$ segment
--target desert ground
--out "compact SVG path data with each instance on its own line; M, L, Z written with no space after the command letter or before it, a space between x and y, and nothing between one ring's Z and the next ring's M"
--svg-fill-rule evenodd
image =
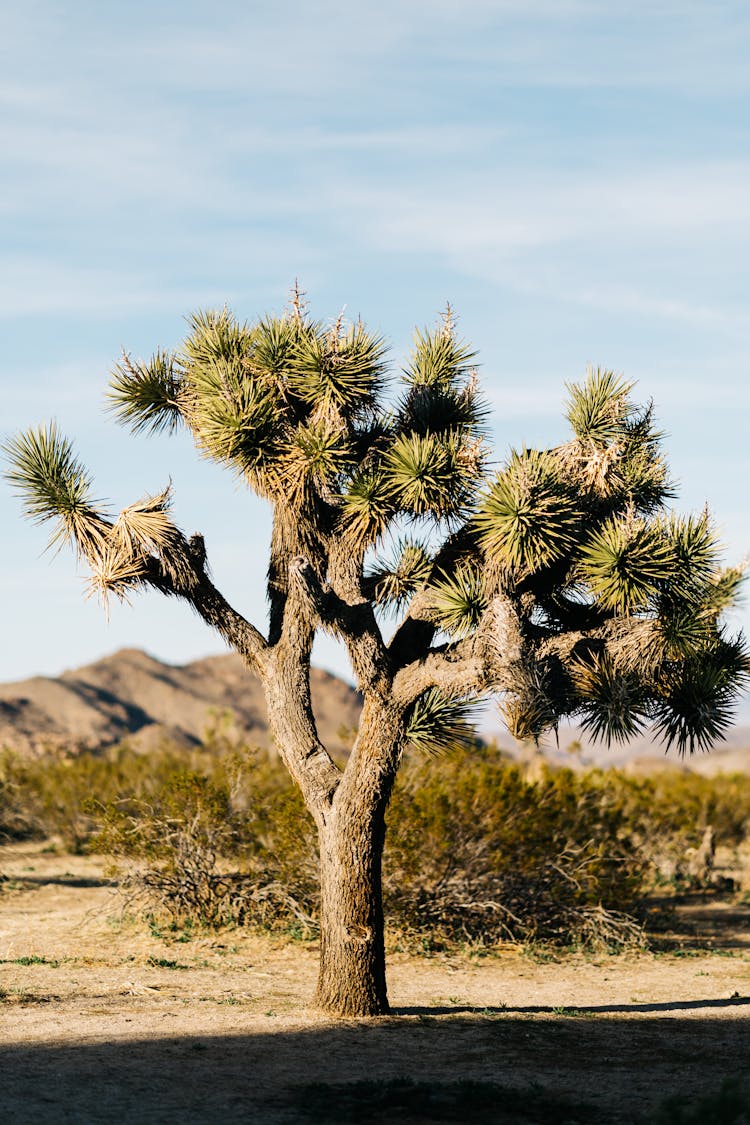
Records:
M6 877L0 897L0 1120L5 1123L112 1122L152 1123L233 1121L284 1122L365 1120L409 1122L463 1119L449 1098L379 1110L375 1100L351 1108L345 1084L406 1078L442 1090L461 1079L497 1085L496 1101L479 1121L639 1122L651 1120L668 1094L703 1096L750 1067L750 908L730 902L695 903L703 942L677 942L672 951L619 955L533 955L511 948L489 956L390 954L389 985L393 1016L349 1021L325 1018L308 1007L315 981L316 945L234 929L219 933L167 933L131 917L105 876L101 857L57 854L41 843L17 843L0 848L0 868Z

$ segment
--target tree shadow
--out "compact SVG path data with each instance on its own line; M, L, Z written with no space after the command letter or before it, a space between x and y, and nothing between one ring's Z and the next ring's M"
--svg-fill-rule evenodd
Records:
M73 888L95 888L107 886L113 887L117 885L116 880L103 877L68 876L64 875L55 876L45 875L38 876L24 873L12 877L14 882L36 886L58 885Z
M643 1013L662 1013L708 1009L734 1008L750 1005L750 997L735 996L728 998L663 1002L596 1005L546 1006L542 1005L508 1006L504 1005L481 1007L474 1005L462 1005L398 1007L393 1010L394 1015L429 1017L451 1015L473 1015L478 1016L501 1015L562 1015L567 1014L586 1015Z
M580 1018L561 1017L549 1008L467 1015L435 1009L401 1009L404 1017L332 1022L283 1030L221 1035L173 1035L130 1037L130 1024L113 1018L111 1035L51 1043L7 1042L0 1046L0 1121L22 1125L57 1125L62 1121L92 1124L128 1121L129 1125L183 1125L220 1122L392 1121L399 1123L468 1120L451 1114L444 1092L461 1081L478 1085L498 1102L488 1115L469 1118L477 1123L598 1121L628 1124L649 1119L654 1107L672 1093L697 1096L719 1088L724 1077L746 1071L750 1057L750 1020L739 1014L710 1019L704 1016L611 1018L601 1009L580 1010ZM412 1080L435 1091L431 1105L418 1114L401 1100L380 1115L371 1091L397 1079ZM725 1001L693 1003L693 1007L728 1007ZM519 1091L536 1091L537 1103L519 1096ZM246 1017L258 1027L262 1016ZM361 1098L353 1084L363 1083Z

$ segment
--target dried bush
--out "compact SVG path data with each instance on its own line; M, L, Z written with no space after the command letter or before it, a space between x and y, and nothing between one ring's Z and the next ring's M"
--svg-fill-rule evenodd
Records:
M269 927L294 925L307 932L315 929L313 892L316 869L314 849L305 863L305 833L285 831L289 803L288 794L269 785L260 801L249 795L238 760L218 762L217 778L183 769L167 777L148 802L131 798L99 805L101 828L92 845L114 857L113 871L127 899L152 915L168 915L175 920L213 926L251 922ZM275 815L276 838L269 840L266 822ZM280 857L273 846L277 839L283 843ZM228 856L232 858L233 870L226 870Z

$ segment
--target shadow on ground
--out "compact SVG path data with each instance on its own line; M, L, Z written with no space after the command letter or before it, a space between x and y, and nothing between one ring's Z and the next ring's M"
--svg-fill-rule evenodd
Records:
M645 1003L590 1005L555 1008L539 1005L514 1006L507 1005L482 1007L467 1005L398 1007L393 1014L426 1017L444 1015L472 1014L476 1016L521 1015L539 1015L594 1016L610 1014L639 1014L728 1009L750 1006L750 998L737 995L729 998L723 998Z
M415 1014L377 1020L330 1024L296 1030L216 1037L85 1040L72 1044L0 1045L0 1121L22 1125L118 1122L157 1125L227 1122L387 1121L399 1124L438 1121L567 1123L652 1121L655 1107L671 1094L698 1097L718 1088L725 1077L746 1072L750 1066L750 1021L740 1015L711 1020L704 1017L610 1018L603 1009L574 1010L569 1014L519 1018L508 1013L441 1016L441 1009L413 1009ZM397 1078L405 1078L431 1093L421 1107L397 1090L386 1103L372 1092ZM476 1112L468 1114L455 1101L458 1080L479 1092ZM361 1096L349 1096L350 1084L365 1081Z

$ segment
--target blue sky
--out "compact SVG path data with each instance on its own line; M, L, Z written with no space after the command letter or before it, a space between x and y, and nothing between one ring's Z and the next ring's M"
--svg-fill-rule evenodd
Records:
M0 362L2 434L55 417L95 474L99 493L121 506L174 481L177 519L187 531L203 531L217 583L242 612L262 624L267 514L223 472L198 460L185 438L133 439L102 410L108 373L123 346L139 357L179 342L189 310L228 303L243 318L283 308L292 279L299 277L317 316L359 315L391 340L395 366L408 348L413 327L431 322L449 298L459 313L462 333L478 348L499 459L512 443L549 444L564 438L564 387L593 362L622 371L655 401L684 509L711 503L733 562L750 553L748 408L750 404L750 6L744 3L500 0L271 3L4 0L0 77ZM69 555L44 555L45 531L22 523L18 501L1 485L0 679L57 673L129 644L176 663L222 649L221 642L182 606L146 594L105 619L98 605L81 599L84 583ZM329 641L318 649L319 662L341 673L342 657Z

